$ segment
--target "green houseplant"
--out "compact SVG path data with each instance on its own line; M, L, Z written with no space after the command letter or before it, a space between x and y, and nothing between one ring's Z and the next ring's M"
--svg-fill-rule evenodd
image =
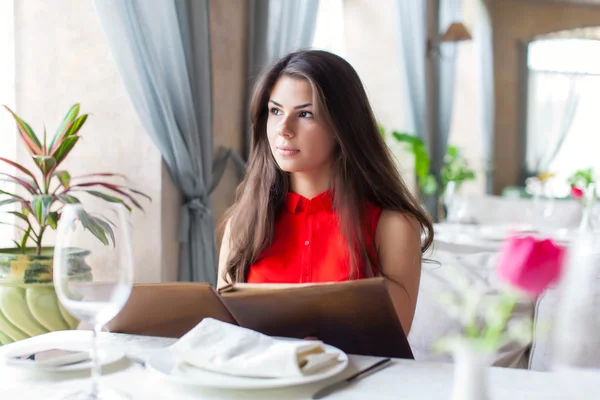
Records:
M475 173L470 167L468 161L461 153L459 149L455 146L449 146L447 151L441 171L442 190L441 197L441 206L444 212L446 221L451 222L457 222L461 219L456 215L459 209L464 210L464 204L461 204L458 195L464 182L476 179Z
M430 172L430 159L425 145L422 139L416 136L405 133L394 131L390 133L395 140L406 145L407 149L415 158L415 172L419 189L426 195L435 194L438 187L436 179ZM385 130L380 124L380 131L384 139L386 135Z
M415 171L419 188L423 195L440 195L440 205L447 217L449 204L452 202L464 182L475 179L475 172L471 169L467 160L456 146L449 146L447 150L442 168L440 172L440 182L438 183L435 176L430 173L430 166L431 162L425 144L421 138L410 134L394 131L390 133L395 140L406 145L408 150L415 156ZM380 125L380 132L385 139L385 129Z
M14 240L14 248L0 249L0 345L55 330L72 329L78 322L64 310L56 297L52 282L52 267L53 247L44 247L44 235L50 229L56 229L64 205L78 203L82 193L110 202L123 204L130 212L133 207L143 209L136 197L146 195L127 186L114 183L113 179L124 178L120 174L102 173L74 176L59 168L81 138L79 133L87 119L87 114L79 115L80 105L75 103L69 110L50 141L45 130L42 138L38 137L29 125L5 105L16 122L19 135L39 171L35 173L19 163L0 157L0 161L16 169L18 174L0 173L0 182L10 182L16 187L15 191L0 190L0 215L10 215L15 219L14 225L20 233L20 240ZM82 223L96 238L105 244L109 244L112 233L110 223L106 220L87 213ZM73 249L73 274L79 274L82 280L89 276L89 267L85 264L86 251Z
M597 202L597 193L595 171L591 168L578 170L568 177L567 181L571 189L571 197L579 201L582 211L582 216L579 228L580 231L586 231L593 230L592 219L593 210Z
M443 191L446 192L449 183L453 181L456 186L456 191L458 191L464 182L473 180L476 178L475 171L470 167L467 159L462 155L460 150L455 146L449 146L444 160L444 164L441 171L441 176Z
M461 153L458 147L454 146L449 146L447 150L441 172L441 188L436 180L434 175L430 173L430 159L425 145L422 139L416 136L405 133L393 131L391 136L398 142L407 144L407 149L415 156L415 171L419 187L424 194L431 195L442 192L438 194L445 194L449 182L454 182L458 189L464 182L476 179L475 173L470 167L467 159ZM380 125L380 133L385 137L385 129Z

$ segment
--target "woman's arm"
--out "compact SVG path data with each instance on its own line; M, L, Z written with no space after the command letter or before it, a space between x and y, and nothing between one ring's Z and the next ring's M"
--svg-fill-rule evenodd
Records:
M218 273L217 288L221 288L227 284L224 278L224 276L227 260L229 256L230 250L230 225L229 220L225 228L221 244L220 251L218 267Z
M389 282L389 290L395 309L406 335L409 333L415 312L421 273L421 242L420 225L414 217L398 211L384 210L381 215L376 232L376 242L381 270L385 275L393 280Z

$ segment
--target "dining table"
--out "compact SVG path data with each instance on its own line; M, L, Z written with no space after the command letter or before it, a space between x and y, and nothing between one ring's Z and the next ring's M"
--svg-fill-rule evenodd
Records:
M535 235L550 238L561 244L568 245L575 232L573 229L565 228L545 228L540 230L533 229L532 225L522 224L486 224L482 225L470 224L436 223L434 226L434 248L438 250L448 251L456 253L498 252L502 247L506 239L514 234L523 235Z
M174 343L177 339L103 332L99 336L100 349L119 350L123 356L119 360L104 366L101 380L101 387L128 393L132 399L254 399L258 400L309 399L320 389L373 364L382 358L367 356L349 355L348 367L338 375L319 382L296 386L273 389L248 390L212 389L191 383L178 383L151 369L144 363L141 355L164 348ZM393 359L387 367L377 371L326 397L331 400L352 399L362 400L381 399L450 400L453 387L453 363ZM526 370L491 367L489 371L489 391L491 400L542 399L600 399L600 391L597 384L599 375L582 373L540 372ZM66 372L45 372L13 367L0 362L0 399L59 399L69 392L86 388L90 382L89 370ZM91 339L91 331L60 331L46 334L28 340L39 345L55 346L59 343L84 342ZM0 347L0 360L17 347L18 343Z

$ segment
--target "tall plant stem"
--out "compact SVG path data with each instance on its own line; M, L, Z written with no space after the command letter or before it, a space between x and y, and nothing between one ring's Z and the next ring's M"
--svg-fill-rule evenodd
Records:
M36 236L38 237L37 240L36 245L37 243L36 251L37 255L41 255L42 247L42 241L45 229L46 229L46 226L42 226L40 229L39 234Z

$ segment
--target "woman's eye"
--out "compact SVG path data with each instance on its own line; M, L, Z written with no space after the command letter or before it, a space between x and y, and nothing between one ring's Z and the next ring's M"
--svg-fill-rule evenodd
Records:
M312 118L313 116L314 115L310 112L306 111L303 111L299 113L299 116L302 118Z
M271 108L270 111L270 113L277 116L277 115L281 115L281 110L280 110L276 108Z

